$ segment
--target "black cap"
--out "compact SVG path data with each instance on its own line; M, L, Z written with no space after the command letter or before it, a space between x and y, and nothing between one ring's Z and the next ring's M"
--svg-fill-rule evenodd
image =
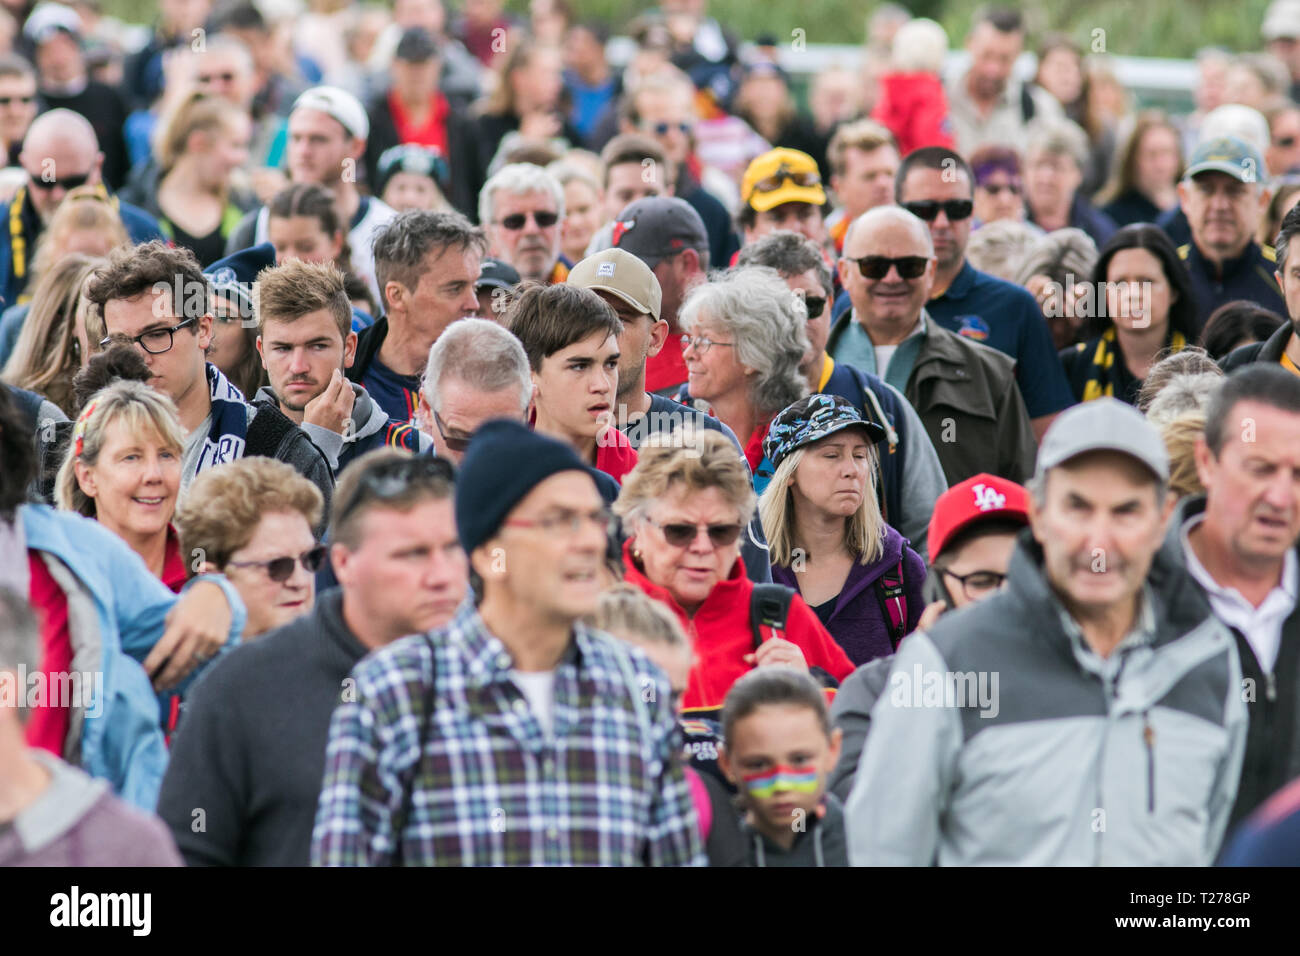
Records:
M481 273L475 284L475 291L484 288L495 288L512 289L521 282L521 275L514 267L500 259L487 257L481 261Z
M411 63L423 63L439 56L437 47L428 31L420 27L411 27L404 31L396 47L395 58Z

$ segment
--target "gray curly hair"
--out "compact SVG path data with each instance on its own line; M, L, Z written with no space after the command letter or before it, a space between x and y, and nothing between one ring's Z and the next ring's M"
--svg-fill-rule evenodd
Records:
M733 340L736 360L759 373L751 387L751 400L761 415L774 414L808 394L809 387L800 370L800 365L810 347L805 328L806 308L776 271L764 266L747 266L728 271L699 286L688 296L679 313L680 327L689 331L707 315L710 322L724 329Z

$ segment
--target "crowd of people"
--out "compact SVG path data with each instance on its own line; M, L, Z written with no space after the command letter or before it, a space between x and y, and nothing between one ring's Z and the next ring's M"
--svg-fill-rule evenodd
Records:
M1258 53L1201 52L1190 115L1139 109L1109 63L1063 35L1029 36L1018 12L990 7L975 15L957 72L944 28L888 3L871 13L862 63L824 66L801 104L771 36L745 46L697 0L671 0L623 25L631 55L612 62L609 25L581 19L566 0L534 0L520 19L494 0L284 4L250 0L165 0L149 29L116 22L92 2L0 5L0 396L0 865L1265 865L1300 862L1300 261L1300 3L1271 4Z

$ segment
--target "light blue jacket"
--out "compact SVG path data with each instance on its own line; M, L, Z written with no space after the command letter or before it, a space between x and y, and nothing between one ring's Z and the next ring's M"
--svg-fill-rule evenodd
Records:
M153 811L168 758L161 727L158 698L141 664L163 633L166 616L178 599L121 539L94 520L42 505L26 504L19 508L26 548L42 552L47 568L67 596L73 658L70 670L103 680L88 705L83 698L72 710L68 751L63 755L92 776L109 781L115 793L134 806ZM246 621L246 610L236 591L223 576L206 577L220 586L233 610L230 634L225 650L237 643Z

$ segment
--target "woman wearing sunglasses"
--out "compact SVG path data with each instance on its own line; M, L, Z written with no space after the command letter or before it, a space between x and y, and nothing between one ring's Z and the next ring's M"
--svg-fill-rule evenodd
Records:
M893 653L902 637L915 628L923 608L922 588L926 569L922 560L897 530L884 523L875 491L875 445L886 436L883 427L864 420L855 405L836 395L815 394L788 407L773 421L763 448L776 470L760 501L760 514L771 551L773 581L796 589L856 666Z
M783 630L751 625L751 604L754 588L740 556L740 539L756 506L749 473L729 439L715 431L699 430L684 441L680 432L654 436L642 445L637 466L625 477L615 508L630 536L624 547L625 580L670 607L691 637L696 657L682 705L686 710L707 711L720 707L733 682L754 666L818 667L840 681L852 671L853 664L797 593L792 598Z
M313 608L315 595L314 575L325 559L325 548L318 544L313 529L320 525L324 500L315 485L300 476L291 466L265 457L249 457L205 471L194 480L177 515L183 551L198 572L223 572L238 592L249 612L243 638L250 639L288 622Z

